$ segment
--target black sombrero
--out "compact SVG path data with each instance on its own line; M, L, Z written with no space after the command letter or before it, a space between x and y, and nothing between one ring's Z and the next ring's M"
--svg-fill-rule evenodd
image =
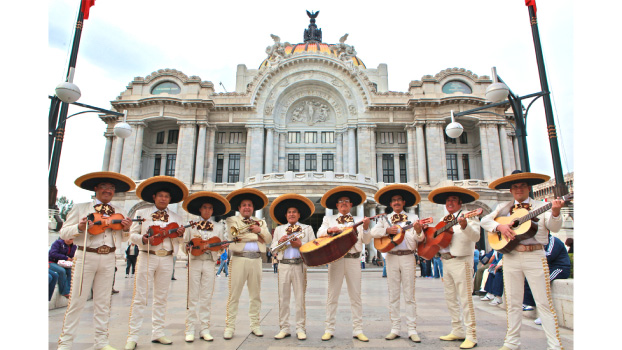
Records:
M498 190L503 189L510 189L512 185L516 183L520 183L524 182L531 186L543 183L549 180L550 176L542 174L536 173L527 172L523 172L519 170L514 170L511 175L505 176L496 180L489 184L489 188Z
M324 194L321 200L321 205L328 209L337 209L336 206L338 198L343 197L348 197L352 203L353 207L358 206L366 200L366 196L364 192L360 189L356 187L352 186L339 186L330 190Z
M135 183L130 177L115 172L102 171L98 172L93 172L84 175L75 180L75 184L79 187L93 192L95 186L101 183L112 183L115 187L115 193L127 192L135 189L136 187Z
M154 203L153 195L160 191L165 191L171 194L171 204L183 201L188 195L188 189L181 181L173 177L160 175L152 177L140 183L136 190L136 195L143 200L152 203Z
M279 196L275 199L271 205L270 210L270 215L272 219L280 224L283 224L287 223L287 219L286 215L289 208L294 207L299 211L300 215L299 221L303 221L312 215L315 211L315 207L312 201L305 197L298 194L290 193Z
M391 198L396 195L401 195L405 202L405 207L409 207L413 206L417 204L421 201L421 197L419 193L412 187L407 185L401 184L392 184L394 185L389 185L382 188L376 193L374 197L376 201L380 204L390 207L391 203Z
M230 203L222 196L214 192L204 191L199 191L187 197L184 201L182 205L183 209L192 214L199 216L201 215L199 210L204 203L212 204L213 208L213 215L218 216L223 215L229 212L231 208Z
M231 206L231 210L238 210L240 204L243 200L247 199L252 201L253 205L255 211L263 209L268 203L268 199L266 195L259 190L252 188L243 188L234 191L229 194L226 198L229 202Z
M437 204L446 204L446 199L450 196L456 196L460 198L463 204L469 203L479 199L479 194L471 190L456 186L448 186L444 187L438 188L430 192L428 196L428 200Z

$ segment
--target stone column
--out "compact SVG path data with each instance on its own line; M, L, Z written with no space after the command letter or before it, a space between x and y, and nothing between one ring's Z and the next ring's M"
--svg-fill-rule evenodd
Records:
M369 257L372 257L377 256L377 251L374 245L374 239L372 239L368 246ZM373 205L369 207L369 217L372 217L376 215L376 207L377 206ZM371 222L370 220L370 229L371 229L375 226L377 221L376 220L372 220Z
M207 122L198 122L199 130L197 145L196 163L194 177L194 183L201 184L204 180L204 165L205 161L206 141L206 132Z
M508 149L507 134L505 124L499 124L498 130L499 132L499 140L503 170L503 175L506 176L511 174L512 170L510 164L510 158Z
M407 176L408 182L417 183L416 169L415 160L416 145L414 137L415 133L414 127L410 126L406 126L407 134Z
M487 127L487 123L483 121L479 121L480 135L480 147L482 156L482 160L483 180L491 180L491 168L489 152L488 145Z
M134 150L133 162L132 169L132 178L136 180L140 180L140 166L142 155L143 140L145 124L141 122L136 124L136 134L137 132Z
M364 216L364 204L361 204L356 207L356 215L362 217Z
M214 152L216 140L216 127L209 127L209 137L207 151L207 182L214 182L215 160L215 156Z
M336 154L335 155L335 172L343 172L343 134L339 132L336 132L335 135Z
M279 134L275 129L273 137L273 154L272 171L274 172L278 172L278 168L279 164L278 165L279 143Z
M265 156L264 173L268 174L273 172L272 166L273 166L274 141L273 137L274 127L266 127L266 133L265 152Z
M107 132L103 134L106 138L106 142L104 156L102 167L102 171L109 171L111 157L112 147L112 143L114 135L113 133L109 133Z
M280 132L279 135L278 157L278 170L280 173L284 173L287 169L286 168L286 141L287 133L285 132Z
M252 143L250 149L251 154L250 161L250 170L247 176L254 176L258 174L263 174L264 146L264 140L263 127L259 126L254 126L256 127L251 128L252 132Z
M196 125L195 121L178 121L178 125L180 126L178 141L178 145L176 158L175 177L186 184L189 184L191 181L193 161L194 159L194 144Z
M135 151L137 136L138 122L130 122L132 129L132 133L123 143L123 156L122 156L120 173L129 177L133 177L133 170ZM141 144L139 148L143 148Z
M325 209L325 216L328 216L333 215L333 209L327 209L329 208Z
M375 126L371 128L371 145L370 162L372 169L372 174L371 176L373 181L377 181L377 163L376 136L376 128Z
M443 180L447 179L446 168L446 156L444 150L444 139L442 136L442 127L445 123L441 121L427 121L426 126L426 145L429 169L429 184L435 184Z
M349 150L348 143L348 136L347 129L343 132L342 137L342 156L343 154L342 161L342 171L345 173L349 172L348 171L348 148Z
M360 173L366 176L373 176L373 171L375 167L373 165L373 157L372 157L375 153L375 146L372 141L373 127L368 125L364 125L359 127L358 132L358 161L360 165L359 172Z
M425 121L420 121L415 123L416 133L417 162L418 173L418 177L419 183L427 184L428 182L426 168L425 144L424 135L424 131Z
M399 183L401 182L400 175L400 168L399 157L399 153L394 153L394 178L395 183Z
M255 217L260 218L258 219L263 219L263 209L259 209L261 210L256 210L255 213Z
M517 138L516 136L512 138L512 143L514 151L515 157L516 170L517 169L521 169L522 171L521 166L520 153L519 151Z
M356 174L356 154L355 131L355 127L352 127L348 129L348 172L351 174Z
M516 169L517 169L516 165L516 160L517 154L515 154L512 142L514 136L514 132L513 130L508 133L506 138L505 138L509 155L510 173Z
M491 179L495 179L499 178L503 176L501 149L499 139L498 122L489 122L487 126L488 155L489 155L491 175Z
M121 168L122 158L124 143L124 139L119 137L115 137L115 150L114 161L112 169L112 171L119 173Z
M246 149L245 154L244 167L245 171L244 172L246 177L252 176L256 174L250 174L251 152L251 145L253 138L253 134L252 130L253 130L250 126L246 126Z

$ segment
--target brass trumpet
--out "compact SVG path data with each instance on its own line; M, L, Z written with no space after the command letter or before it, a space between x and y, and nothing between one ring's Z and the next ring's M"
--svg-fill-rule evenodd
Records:
M286 245L292 241L298 238L303 238L306 234L302 231L293 234L285 241L284 241L273 248L272 247L271 252L274 256L275 252L281 251L283 251L286 249Z
M265 222L262 218L258 221L254 221L253 223L244 225L244 226L237 228L239 227L231 226L230 228L229 235L232 237L236 237L244 231L248 229L250 226L255 225L262 227L264 226Z

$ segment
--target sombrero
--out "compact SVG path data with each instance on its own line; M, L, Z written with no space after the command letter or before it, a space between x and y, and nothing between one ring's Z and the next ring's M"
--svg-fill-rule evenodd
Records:
M255 211L260 210L265 207L268 203L268 199L266 195L259 190L252 188L243 188L234 191L229 194L226 198L229 202L231 206L231 210L237 210L243 200L247 199L252 201L253 205Z
M542 174L527 172L523 172L519 170L514 170L511 175L505 176L498 179L489 184L489 188L498 190L503 189L510 189L513 184L518 183L524 182L531 186L538 184L543 183L549 180L550 176Z
M188 196L188 189L181 181L173 177L161 175L152 177L140 183L136 190L136 195L143 200L152 203L154 203L153 195L162 190L167 191L171 196L171 204L183 201Z
M428 201L438 204L446 204L446 199L450 196L456 196L460 198L463 204L469 203L479 199L479 194L471 190L456 186L447 186L445 187L438 188L430 192L428 196Z
M351 200L353 207L357 206L366 200L366 196L364 192L360 189L356 187L352 186L339 186L330 190L324 194L321 200L321 205L328 209L337 209L336 206L338 198L343 197L347 197Z
M200 216L201 214L199 210L204 203L212 204L213 208L213 215L219 216L225 214L229 212L231 208L230 203L222 196L214 192L204 191L199 191L187 197L184 201L182 205L183 209L192 214Z
M312 215L315 211L315 207L312 201L305 197L298 194L290 193L279 196L275 199L271 205L270 210L270 215L272 219L280 224L284 224L287 223L287 219L286 215L289 208L294 207L299 211L300 215L299 221L303 221Z
M75 184L79 187L93 192L95 186L105 182L113 184L115 187L115 193L127 192L135 189L136 187L135 183L130 177L115 172L102 171L98 172L93 172L84 175L75 180Z
M391 206L391 198L396 195L401 195L405 202L405 207L409 207L413 206L417 204L421 201L421 197L419 193L412 187L407 185L401 184L392 184L394 185L389 185L382 188L377 192L374 197L377 202L383 205L387 206Z

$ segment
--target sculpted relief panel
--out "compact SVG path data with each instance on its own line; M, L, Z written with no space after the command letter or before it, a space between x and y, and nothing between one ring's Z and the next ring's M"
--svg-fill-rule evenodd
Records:
M330 108L323 100L315 99L301 100L294 104L290 110L287 117L287 121L293 123L304 123L310 126L320 123L326 122L329 118Z

